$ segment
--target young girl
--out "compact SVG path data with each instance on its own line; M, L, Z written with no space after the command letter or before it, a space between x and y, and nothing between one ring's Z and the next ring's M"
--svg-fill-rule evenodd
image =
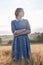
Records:
M12 44L12 59L14 60L15 64L16 65L20 65L18 64L23 65L25 65L27 62L28 64L31 59L31 54L30 43L28 35L29 34L31 33L30 25L27 19L23 19L22 17L24 16L24 12L23 8L17 8L15 12L15 17L16 19L11 21L11 29L14 36Z

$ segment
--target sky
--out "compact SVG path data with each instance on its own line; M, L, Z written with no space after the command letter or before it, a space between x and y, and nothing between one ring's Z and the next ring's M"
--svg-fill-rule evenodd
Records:
M14 18L15 19L14 13L16 8L20 7L24 9L25 13L25 14L24 18L28 19L29 22L31 27L31 33L36 32L43 32L43 0L0 0L0 34L12 34L11 29L11 22Z

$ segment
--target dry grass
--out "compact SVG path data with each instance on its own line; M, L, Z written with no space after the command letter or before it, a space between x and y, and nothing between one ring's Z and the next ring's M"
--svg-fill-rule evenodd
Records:
M31 46L32 58L33 59L32 62L33 64L31 65L43 65L43 44L32 44ZM11 46L0 46L0 65L11 65Z

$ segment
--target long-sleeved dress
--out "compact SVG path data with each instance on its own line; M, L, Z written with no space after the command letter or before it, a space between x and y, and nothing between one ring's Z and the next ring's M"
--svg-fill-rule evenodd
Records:
M20 35L16 37L13 38L12 45L12 58L16 60L22 59L22 58L26 59L30 59L31 58L31 54L30 43L29 39L28 34L24 34ZM19 20L15 20L17 19L11 21L11 29L12 33L15 33L16 29L17 30L25 29L30 31L28 32L31 32L30 25L27 19Z

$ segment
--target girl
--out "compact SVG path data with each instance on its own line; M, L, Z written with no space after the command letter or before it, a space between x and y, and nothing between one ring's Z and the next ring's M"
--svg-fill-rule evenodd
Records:
M14 36L12 44L12 59L14 60L15 64L16 65L20 65L18 64L23 65L25 65L27 62L28 64L31 59L31 54L30 43L28 35L29 34L31 33L30 25L27 19L23 19L22 17L24 16L24 12L23 8L17 8L15 12L15 17L16 19L11 21L11 29Z

